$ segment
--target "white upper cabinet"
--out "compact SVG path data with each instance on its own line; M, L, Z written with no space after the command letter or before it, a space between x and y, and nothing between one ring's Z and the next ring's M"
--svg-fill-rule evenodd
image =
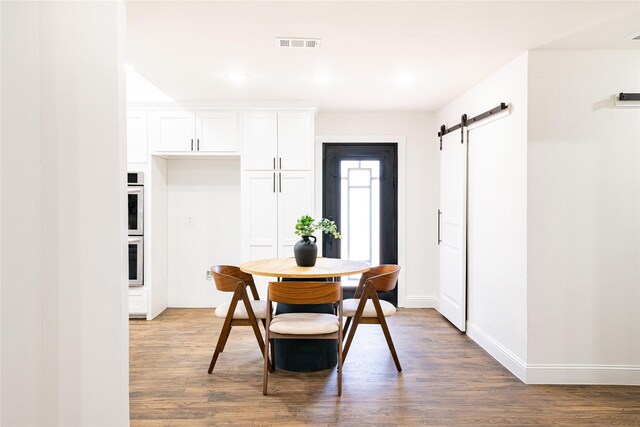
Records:
M205 110L195 112L195 127L196 141L195 150L202 152L239 152L240 130L240 113L236 111L213 111Z
M279 112L245 112L243 119L243 135L242 166L243 170L311 170L313 159L313 112L305 111Z
M152 134L154 151L158 152L195 153L199 152L212 153L238 153L240 138L240 113L236 111L208 110L199 110L193 111L175 109L171 110L158 110L151 113L153 117L152 124Z
M153 112L152 133L154 151L170 152L191 151L195 148L195 116L193 112L175 109L177 110L161 110Z
M144 163L148 161L148 113L144 110L129 110L127 113L127 161L130 163Z
M278 169L285 170L312 170L314 130L313 123L313 112L302 111L294 112L279 112L277 117L278 137Z
M278 135L277 120L277 113L268 111L250 111L243 114L243 142L241 160L243 170L272 170L276 168Z

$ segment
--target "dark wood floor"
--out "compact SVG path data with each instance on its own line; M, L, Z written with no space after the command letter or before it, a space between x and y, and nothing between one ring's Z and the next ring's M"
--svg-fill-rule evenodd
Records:
M375 325L365 325L359 330L344 368L343 396L336 397L336 370L305 374L277 371L269 380L270 396L262 396L262 359L250 328L234 328L212 375L206 373L222 321L214 317L211 309L169 309L153 321L131 320L130 325L130 410L132 426L273 425L494 425L498 424L533 425L640 425L640 387L604 386L525 386L472 341L452 327L432 309L403 309L388 320L404 372L397 373L380 329Z

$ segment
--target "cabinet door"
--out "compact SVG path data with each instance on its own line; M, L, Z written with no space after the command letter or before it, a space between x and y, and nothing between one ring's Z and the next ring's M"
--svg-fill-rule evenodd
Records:
M313 112L301 111L303 112L282 112L278 113L278 168L284 170L311 170L313 162L313 147L314 141L313 116Z
M197 111L195 114L196 147L197 151L204 152L239 152L240 124L239 112L235 111Z
M129 110L127 113L127 161L130 163L146 163L148 160L148 115L147 111L135 110Z
M247 172L242 174L242 187L241 191L242 211L242 238L243 246L242 255L243 261L265 258L273 258L277 256L277 215L278 209L277 184L277 172Z
M195 122L194 113L183 110L162 110L153 112L154 121L152 126L154 147L154 151L173 152L171 151L179 152L192 151L192 145L195 150Z
M144 288L129 288L129 315L147 315L147 290Z
M274 170L277 154L278 130L277 112L245 112L243 115L243 138L241 162L243 170Z
M278 197L278 257L292 257L294 244L301 238L294 233L297 220L303 215L308 215L313 216L314 212L313 207L313 183L311 171L295 172L284 171L278 173L278 181L277 185ZM321 237L316 235L317 238Z

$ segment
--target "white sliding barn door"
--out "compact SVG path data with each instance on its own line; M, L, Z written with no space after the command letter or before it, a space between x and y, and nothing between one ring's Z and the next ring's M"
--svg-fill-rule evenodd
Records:
M467 197L467 145L465 128L465 143L461 144L461 134L459 130L443 136L440 166L440 208L439 231L440 235L439 252L440 257L439 264L440 273L439 288L439 312L463 332L466 327L466 219Z

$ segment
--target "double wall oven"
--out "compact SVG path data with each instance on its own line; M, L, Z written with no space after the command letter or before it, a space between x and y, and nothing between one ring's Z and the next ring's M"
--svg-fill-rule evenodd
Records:
M144 184L142 172L130 172L128 175L128 243L129 265L129 286L144 286L144 270L143 266L144 254Z

